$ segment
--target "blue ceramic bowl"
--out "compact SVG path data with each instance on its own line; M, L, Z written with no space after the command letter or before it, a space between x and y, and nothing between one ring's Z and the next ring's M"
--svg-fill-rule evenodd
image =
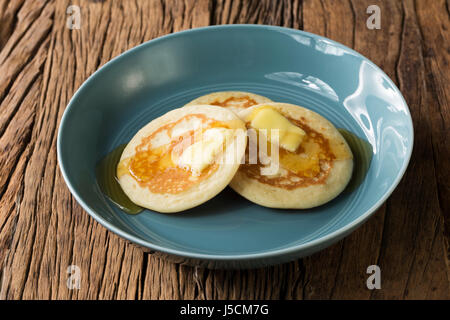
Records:
M150 41L128 51L103 66L82 85L70 102L61 121L58 137L58 160L65 180L74 197L91 216L111 231L135 243L182 262L210 267L253 267L284 262L313 253L330 245L347 235L369 218L391 193L399 182L408 164L413 146L413 129L409 110L400 92L388 76L369 60L349 48L323 37L296 30L278 27L251 25L228 25L195 29L172 34ZM275 101L297 104L311 109L326 117L337 127L346 129L371 143L373 151L373 159L363 183L352 192L343 194L327 204L311 210L278 210L261 207L246 200L228 188L213 199L198 207L179 214L162 214L148 210L136 215L128 215L116 207L102 194L96 180L95 169L97 162L117 146L128 142L139 129L151 120L204 94L224 90L249 91L266 96Z

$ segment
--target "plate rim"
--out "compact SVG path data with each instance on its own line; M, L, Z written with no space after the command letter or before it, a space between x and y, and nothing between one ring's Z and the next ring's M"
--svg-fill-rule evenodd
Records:
M83 82L70 99L64 111L59 124L57 139L57 161L64 180L69 190L76 200L88 214L104 227L123 238L143 247L177 256L203 260L226 261L236 261L274 258L294 254L298 252L307 251L315 252L342 239L370 218L375 212L389 197L398 185L403 177L409 164L414 146L414 127L409 107L400 90L388 75L379 67L369 59L355 50L329 38L301 30L286 27L258 24L231 24L229 25L215 25L189 29L161 36L147 41L125 51L107 62L95 71ZM84 89L102 72L111 64L122 59L133 52L140 50L144 47L153 45L159 42L193 33L205 32L224 29L262 29L290 34L299 34L318 39L325 40L351 53L365 61L384 75L391 86L396 90L405 106L411 132L411 144L407 153L402 167L391 186L377 202L356 219L334 231L317 239L300 244L290 246L286 248L272 249L262 252L240 254L208 254L169 248L155 244L136 236L131 235L117 227L98 215L78 194L68 177L67 170L61 160L61 149L62 145L61 136L70 113L75 101Z

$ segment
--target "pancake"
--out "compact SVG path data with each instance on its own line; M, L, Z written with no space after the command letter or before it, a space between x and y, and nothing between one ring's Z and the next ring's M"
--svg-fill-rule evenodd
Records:
M258 105L240 112L239 116L246 122L249 136L245 162L241 166L230 184L231 188L244 197L253 202L266 207L279 208L306 209L321 205L331 200L344 190L351 177L353 168L353 156L349 147L345 140L336 128L327 120L315 112L299 106L283 103L267 103ZM256 162L249 163L249 149L256 146L262 134L255 134L256 139L250 139L251 135L249 116L262 108L270 108L282 115L305 134L299 147L293 152L280 147L278 153L279 162L275 163L276 156L264 166L259 156ZM271 166L278 169L268 174L261 171ZM266 142L268 138L263 136Z
M254 105L264 103L273 102L271 100L263 96L247 92L233 91L225 91L221 92L217 92L205 95L195 99L186 105L196 105L201 104L214 105L224 107L229 109L235 112L239 112Z
M143 207L160 212L179 212L199 205L212 198L227 186L235 174L245 153L246 143L246 132L244 123L231 111L221 107L206 105L192 105L173 110L152 121L139 130L124 149L117 167L117 175L119 183L127 196L135 203Z

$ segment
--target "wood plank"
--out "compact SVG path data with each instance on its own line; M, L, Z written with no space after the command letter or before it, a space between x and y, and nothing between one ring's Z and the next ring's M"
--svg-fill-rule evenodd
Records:
M444 0L435 1L431 6L428 1L378 1L382 14L381 30L366 29L366 9L373 1L297 0L270 1L238 0L108 1L0 1L0 24L8 26L0 31L0 74L7 76L0 86L0 232L0 299L246 299L409 298L450 298L444 257L448 255L449 224L448 213L449 187L446 140L449 133L445 126L449 118L448 93L448 11ZM60 119L69 99L86 78L107 61L128 49L160 35L199 26L228 23L263 23L298 28L326 36L352 47L379 65L399 85L411 109L416 131L416 145L410 167L398 188L391 197L366 224L339 243L310 257L282 265L259 269L234 271L212 270L183 266L166 261L112 234L89 217L71 196L57 167L56 152L56 133ZM378 264L382 271L382 290L370 291L365 286L367 265ZM80 31L66 28L67 6L80 5L82 16ZM66 285L68 265L80 266L82 279L80 290L69 290Z
M52 23L53 7L42 1L25 3L18 9L16 25L11 27L12 33L8 39L3 39L4 45L0 54L0 72L4 77L0 89L0 151L0 196L0 219L2 227L0 234L0 279L2 279L0 291L0 298L20 296L24 289L28 267L32 258L31 248L34 242L34 218L29 208L34 208L34 203L24 204L25 186L25 171L34 148L36 137L33 133L40 96L40 92L42 80L42 69L48 53L49 34ZM16 254L19 243L23 247L29 249ZM15 277L11 278L12 271L17 267L17 273Z

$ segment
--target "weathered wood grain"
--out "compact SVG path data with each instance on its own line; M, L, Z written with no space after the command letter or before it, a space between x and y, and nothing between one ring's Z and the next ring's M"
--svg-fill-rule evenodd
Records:
M446 145L450 132L446 127L449 122L449 9L445 0L368 1L304 0L258 1L254 0L88 1L0 0L0 195L0 299L329 299L382 299L449 298L449 250L450 228L449 149ZM339 243L314 255L291 263L260 269L233 271L211 270L182 266L164 260L112 234L89 217L71 196L57 167L56 136L60 119L69 99L86 78L107 61L130 48L158 36L194 27L229 23L252 23L281 25L327 36L359 51L377 64L397 83L410 107L415 127L415 146L409 169L399 186L389 199L367 223ZM382 290L371 291L366 288L366 267L373 264L379 265L382 273ZM366 8L372 4L380 5L382 17L381 30L366 29ZM80 31L66 28L68 5L80 5L82 17ZM82 279L80 290L69 290L66 285L68 265L80 266Z

